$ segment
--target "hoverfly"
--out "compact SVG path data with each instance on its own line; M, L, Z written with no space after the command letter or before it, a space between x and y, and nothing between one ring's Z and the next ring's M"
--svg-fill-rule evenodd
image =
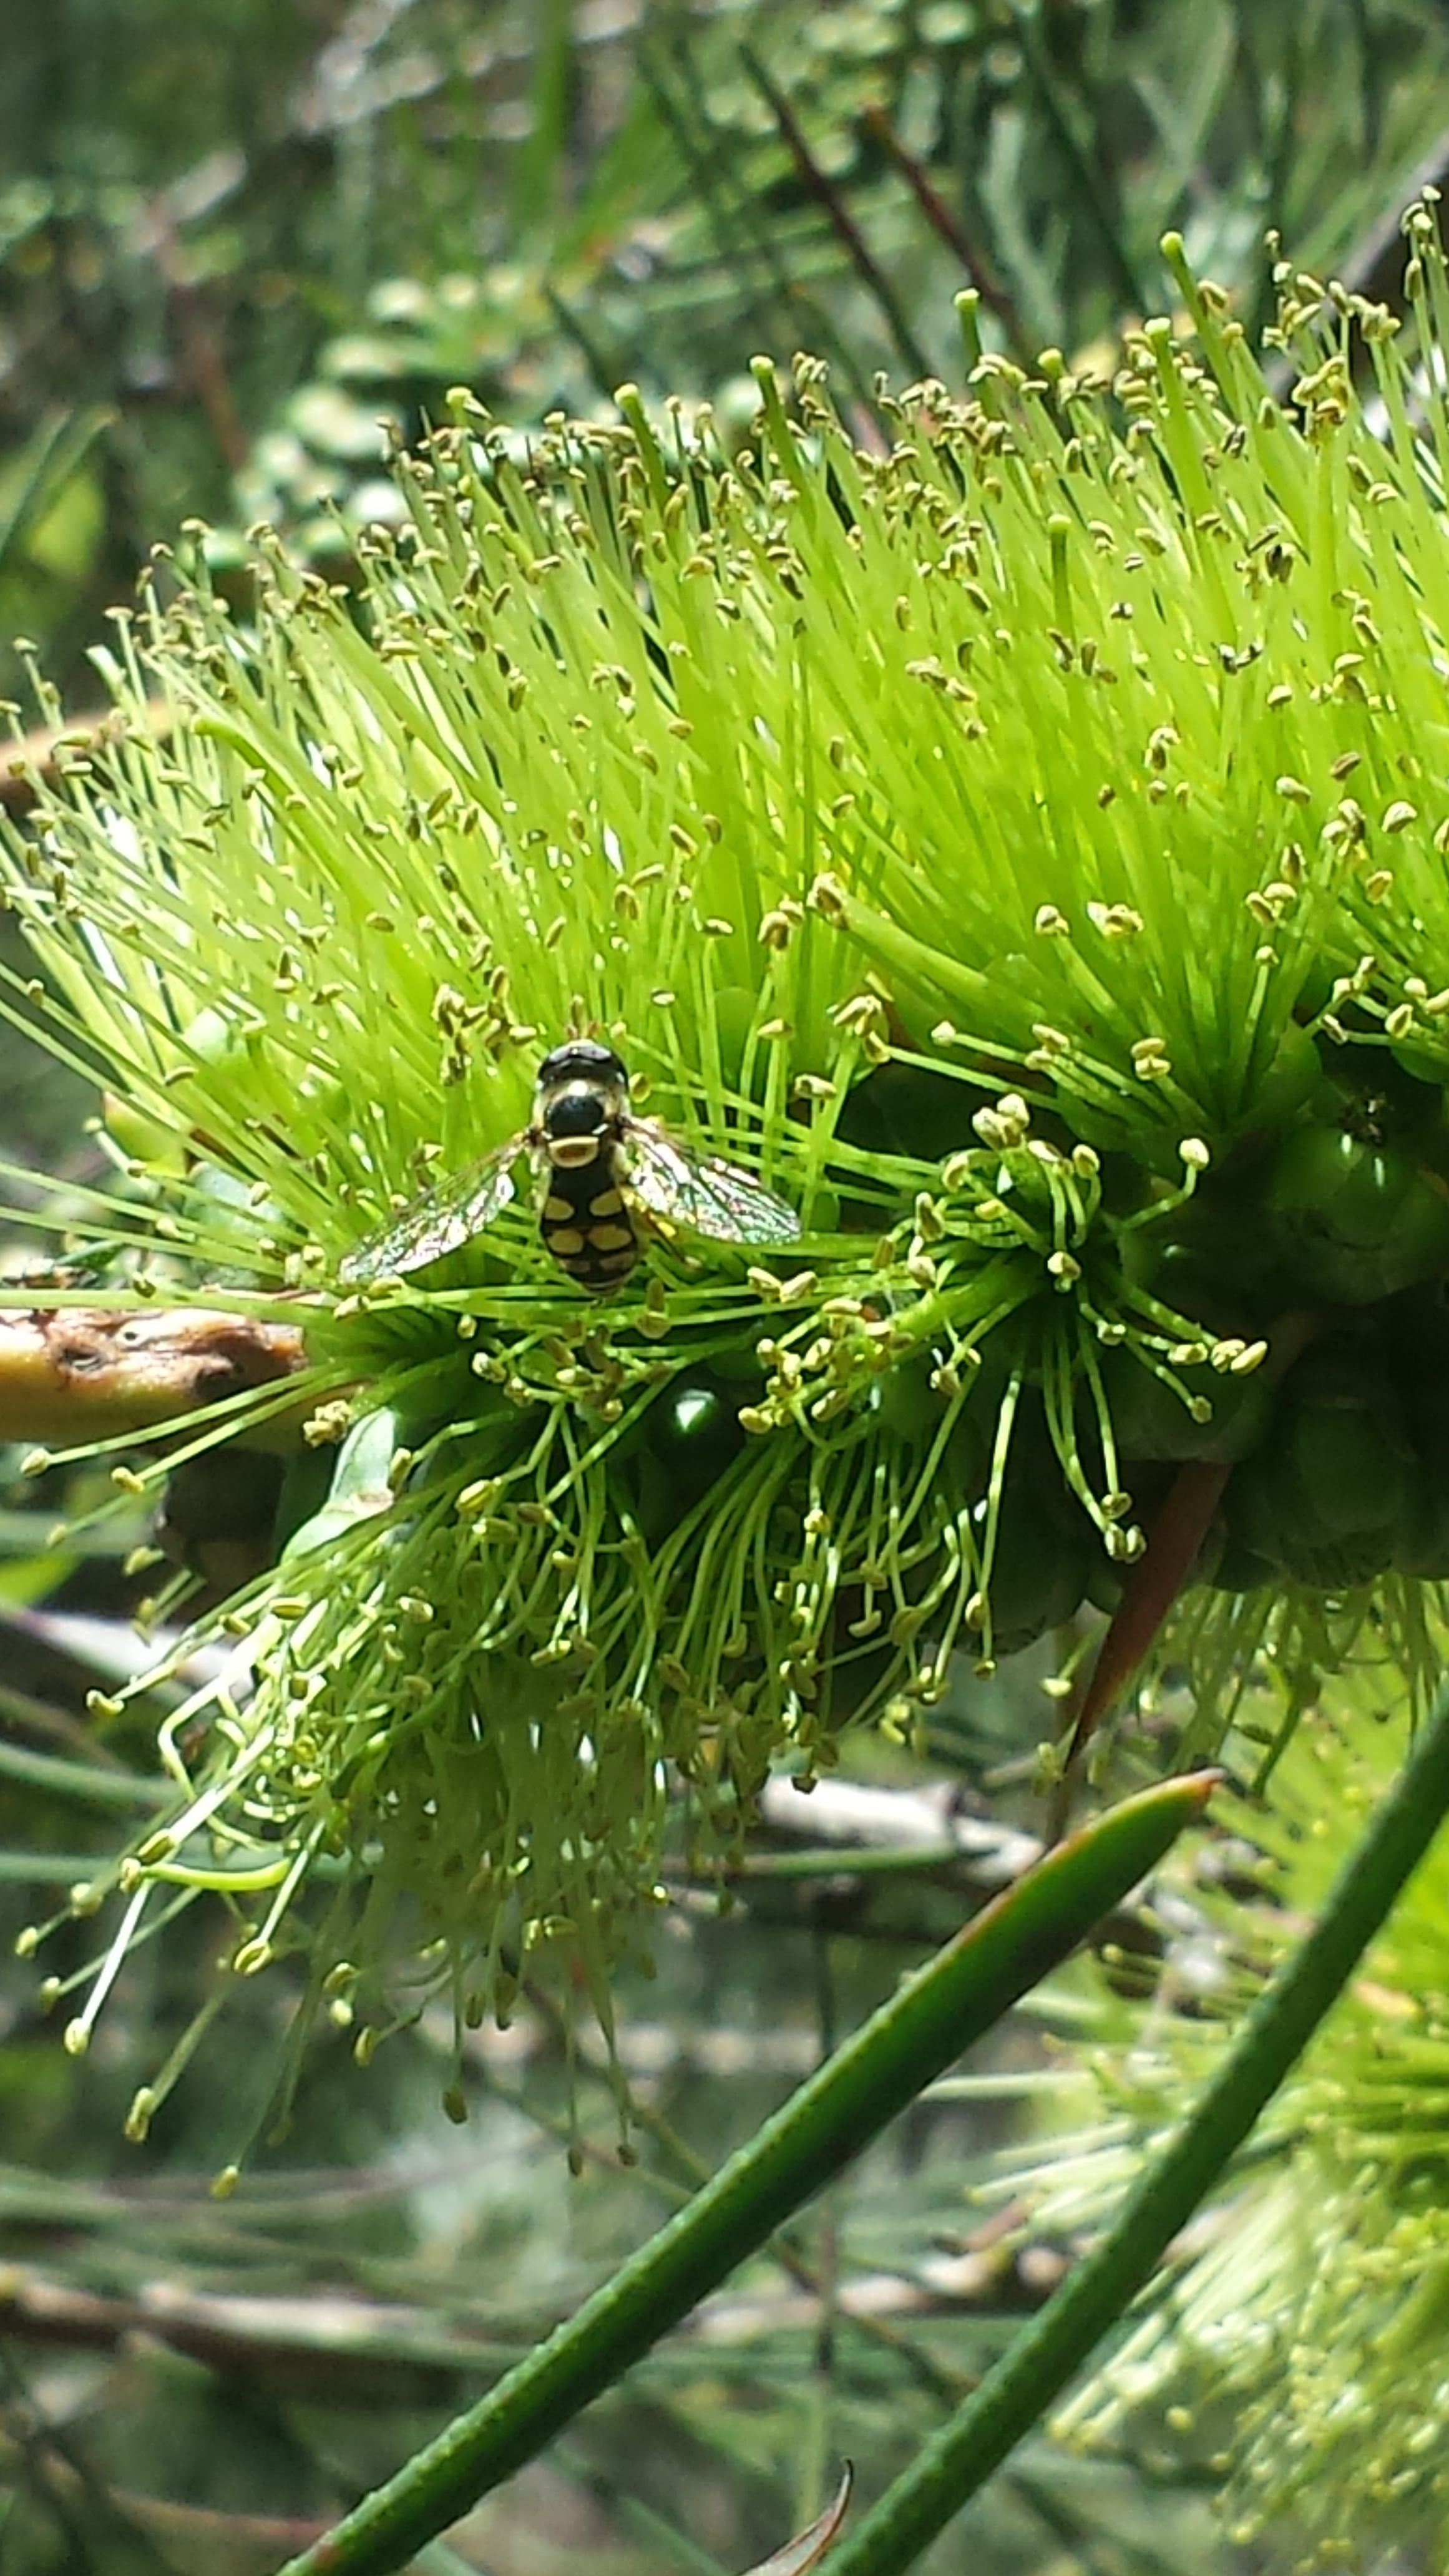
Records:
M728 1161L697 1154L656 1121L631 1114L626 1067L612 1050L590 1039L570 1039L546 1056L538 1071L531 1123L476 1163L443 1181L388 1225L362 1239L338 1265L346 1283L416 1270L465 1245L516 1196L512 1167L527 1153L540 1177L539 1228L544 1247L577 1284L597 1296L620 1287L642 1255L636 1208L673 1221L702 1236L743 1243L784 1244L799 1237L799 1220L793 1208Z

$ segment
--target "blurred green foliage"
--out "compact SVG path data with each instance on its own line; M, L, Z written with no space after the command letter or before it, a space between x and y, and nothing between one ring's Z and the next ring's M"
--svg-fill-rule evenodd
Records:
M972 276L986 298L989 334L1024 356L1048 344L1074 351L1166 299L1156 244L1166 224L1183 229L1194 264L1237 288L1250 321L1266 311L1265 228L1278 227L1297 258L1359 275L1372 270L1413 180L1449 156L1449 21L1434 0L855 0L822 9L811 0L491 0L377 0L355 7L225 0L199 14L186 0L11 0L0 117L0 691L17 685L5 637L36 635L50 671L83 697L83 651L151 545L193 514L221 523L267 514L325 546L324 507L378 502L381 414L409 433L462 381L515 423L600 405L619 382L727 400L753 350L817 349L864 404L876 369L950 371L957 356L950 295Z
M1449 13L1422 0L485 0L8 0L0 92L0 690L35 717L17 641L28 636L73 707L89 702L85 656L152 546L198 514L224 530L265 514L323 559L346 560L345 516L383 509L381 416L409 436L460 381L514 425L603 406L619 381L734 404L752 352L817 348L865 417L876 372L957 371L953 292L976 282L995 345L1077 351L1168 300L1155 246L1165 226L1261 320L1272 226L1299 260L1392 291L1397 211L1421 178L1449 165ZM0 2307L0 2561L9 2576L262 2575L569 2306L780 2094L962 1910L960 1878L925 1864L913 1872L763 1876L723 1921L681 1888L653 1984L632 1991L624 2054L644 2117L646 2171L620 2174L604 2081L586 2085L583 2176L566 2173L563 2043L536 2013L469 2067L473 2127L452 2139L437 2122L448 2040L426 2020L359 2077L340 2040L308 2069L293 2134L229 2204L205 2193L245 2115L246 2047L180 2091L177 2115L141 2149L120 2141L129 2092L194 2012L209 1961L155 1948L90 2061L67 2060L20 1970L0 1983L0 2223L10 2264ZM776 2546L817 2508L845 2451L873 2487L896 2469L1051 2277L1052 2247L994 2253L964 2195L991 2145L1050 2077L1024 2024L995 2073L1003 2103L923 2105L802 2228L797 2254L764 2264L640 2373L430 2567L527 2576L582 2548L599 2570L720 2569ZM83 1698L121 1639L117 1561L49 1563L22 1513L4 1516L8 1748L71 1766L71 1779L0 1767L0 1917L10 1935L109 1844L111 1809L79 1774L145 1780L146 1746L95 1739ZM973 2550L1001 2576L1118 2576L1237 2567L1194 2495L1041 2450L1017 2461L938 2563ZM1044 1719L1032 1669L940 1713L927 1752L930 1777L1000 1805ZM5 1148L65 1166L84 1156L81 1092L5 1043ZM26 1626L38 1590L89 1628ZM885 1784L906 1792L917 1775L892 1755Z

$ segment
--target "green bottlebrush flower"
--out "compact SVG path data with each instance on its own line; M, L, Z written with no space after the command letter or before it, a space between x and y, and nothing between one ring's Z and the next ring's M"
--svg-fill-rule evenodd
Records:
M261 536L242 609L169 566L102 663L122 716L9 848L8 889L44 972L12 1004L102 1084L118 1177L66 1231L108 1262L113 1303L178 1301L306 1329L309 1373L198 1423L195 1450L306 1400L327 1497L287 1505L285 1558L224 1614L246 1652L166 1718L176 1817L118 1866L123 1923L73 2032L80 2045L127 1942L161 1907L214 1887L238 1910L231 1973L305 1945L311 2001L377 2029L442 1982L463 2028L551 1955L576 1962L606 2023L609 1969L655 1904L670 1779L703 1847L731 1844L772 1761L818 1770L846 1721L930 1704L962 1648L983 1665L1120 1588L1181 1475L1231 1476L1196 1570L1220 1591L1188 1614L1207 1734L1226 1723L1239 1641L1331 1662L1391 1584L1408 1650L1449 1560L1449 1486L1405 1390L1449 1264L1449 1162L1441 1074L1439 638L1449 630L1449 556L1390 323L1286 277L1281 340L1302 363L1291 400L1275 400L1218 294L1183 275L1197 338L1147 325L1109 383L982 357L965 306L970 386L881 401L892 444L858 445L802 359L792 418L767 367L752 446L727 452L705 415L548 427L526 450L460 398L453 426L396 469L406 516L362 541L355 589L330 589ZM549 1254L523 1177L539 1061L570 1036L616 1049L629 1077L644 1258L603 1298ZM644 1188L648 1121L687 1171L724 1160L753 1204L796 1211L799 1241L690 1221L691 1197ZM425 1946L405 2006L382 2002L390 1930L418 1902ZM1355 335L1377 366L1390 438L1364 418L1349 360ZM1430 332L1442 262L1417 217L1416 291Z
M1106 2363L1064 2409L1056 2429L1071 2441L1214 2469L1230 2533L1274 2567L1367 2566L1403 2550L1437 2567L1449 2546L1449 2391L1443 2325L1449 2278L1444 2212L1449 2186L1449 2028L1443 1968L1449 1853L1440 1844L1420 1867L1361 1970L1256 2128L1251 2147L1194 2225ZM1087 2046L1082 2128L1011 2159L1009 2188L1029 2201L1032 2227L1094 2231L1139 2165L1148 2140L1161 2140L1212 2073L1258 1989L1292 1953L1397 1764L1401 1745L1363 1679L1343 1687L1339 1719L1311 1718L1301 1727L1276 1774L1274 1809L1243 1808L1230 1894L1167 1880L1176 1939L1158 1992L1139 2009L1108 1998L1078 2026Z

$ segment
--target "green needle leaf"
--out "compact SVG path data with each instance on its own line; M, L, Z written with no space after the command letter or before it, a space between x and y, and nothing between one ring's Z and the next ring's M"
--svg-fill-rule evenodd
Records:
M538 2452L564 2424L610 2385L865 2146L908 2103L1071 1951L1160 1860L1183 1827L1199 1818L1219 1774L1203 1772L1168 1781L1123 1802L1057 1847L970 1922L889 2001L654 2238L488 2395L285 2570L282 2576L386 2576Z
M1170 2243L1201 2203L1332 2006L1449 1812L1449 1692L1445 1686L1409 1762L1329 1896L1317 1928L1246 2017L1240 2037L1183 2127L1129 2194L1112 2228L852 2535L832 2557L832 2576L894 2576L910 2564L1036 2423L1151 2275Z

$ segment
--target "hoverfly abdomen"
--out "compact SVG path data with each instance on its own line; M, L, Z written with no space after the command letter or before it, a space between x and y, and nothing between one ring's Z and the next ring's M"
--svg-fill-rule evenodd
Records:
M540 1233L545 1248L580 1286L604 1294L620 1285L640 1257L638 1234L619 1186L617 1149L607 1145L588 1164L559 1165L551 1160L539 1214Z

